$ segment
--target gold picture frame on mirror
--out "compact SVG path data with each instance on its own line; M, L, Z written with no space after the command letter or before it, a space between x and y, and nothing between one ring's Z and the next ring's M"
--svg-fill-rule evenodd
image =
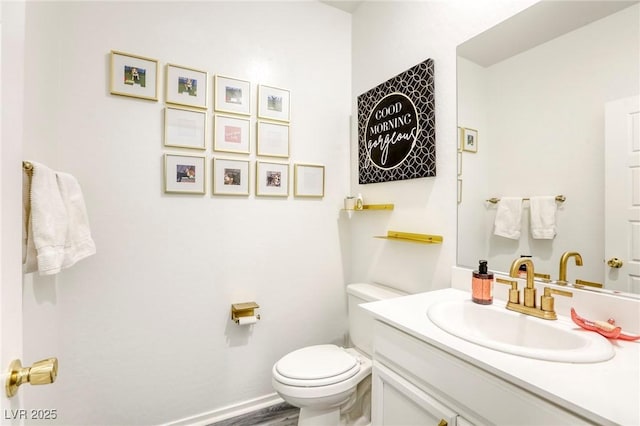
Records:
M462 150L466 152L477 153L478 149L478 130L470 128L462 128L461 137L461 144Z

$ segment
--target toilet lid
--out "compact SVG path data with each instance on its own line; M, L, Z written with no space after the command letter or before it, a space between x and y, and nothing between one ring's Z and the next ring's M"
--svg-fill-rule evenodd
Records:
M360 368L360 364L357 358L335 345L317 345L300 349L287 354L276 364L275 369L280 376L279 380L292 385L303 386L323 386L343 381L356 374Z

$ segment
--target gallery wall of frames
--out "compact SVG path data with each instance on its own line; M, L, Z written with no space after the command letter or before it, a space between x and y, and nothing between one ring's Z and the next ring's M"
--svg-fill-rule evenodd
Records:
M255 84L244 79L214 74L211 78L209 72L167 62L164 69L164 85L159 81L160 65L158 60L113 50L110 55L110 94L138 98L156 102L160 100L160 87L164 86L163 155L163 189L165 193L205 195L210 187L212 196L241 196L288 197L292 188L294 197L324 197L325 177L325 165L311 163L289 163L291 148L291 94L289 90L261 82ZM253 105L252 90L256 90L257 105ZM213 100L210 112L209 95Z

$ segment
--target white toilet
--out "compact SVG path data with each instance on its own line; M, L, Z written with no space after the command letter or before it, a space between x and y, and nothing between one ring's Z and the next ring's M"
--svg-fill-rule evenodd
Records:
M349 284L347 288L349 316L349 332L354 348L343 348L330 344L311 346L296 350L284 356L272 368L272 385L277 392L287 403L300 408L298 426L336 426L365 425L370 423L370 404L372 340L373 319L367 312L357 306L361 304L406 295L400 291L379 285L367 284Z

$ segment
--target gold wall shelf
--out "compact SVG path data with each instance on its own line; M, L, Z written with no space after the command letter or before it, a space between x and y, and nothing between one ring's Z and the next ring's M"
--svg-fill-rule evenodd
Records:
M438 235L421 234L417 233L410 233L395 231L388 231L386 236L376 236L375 238L392 240L422 244L441 244L443 240L443 237Z
M394 210L394 204L365 204L362 209L343 209L341 210L352 211L357 211L355 212L362 211L381 210L385 210L389 211Z
M364 205L363 206L363 210L394 210L394 204L366 204Z

